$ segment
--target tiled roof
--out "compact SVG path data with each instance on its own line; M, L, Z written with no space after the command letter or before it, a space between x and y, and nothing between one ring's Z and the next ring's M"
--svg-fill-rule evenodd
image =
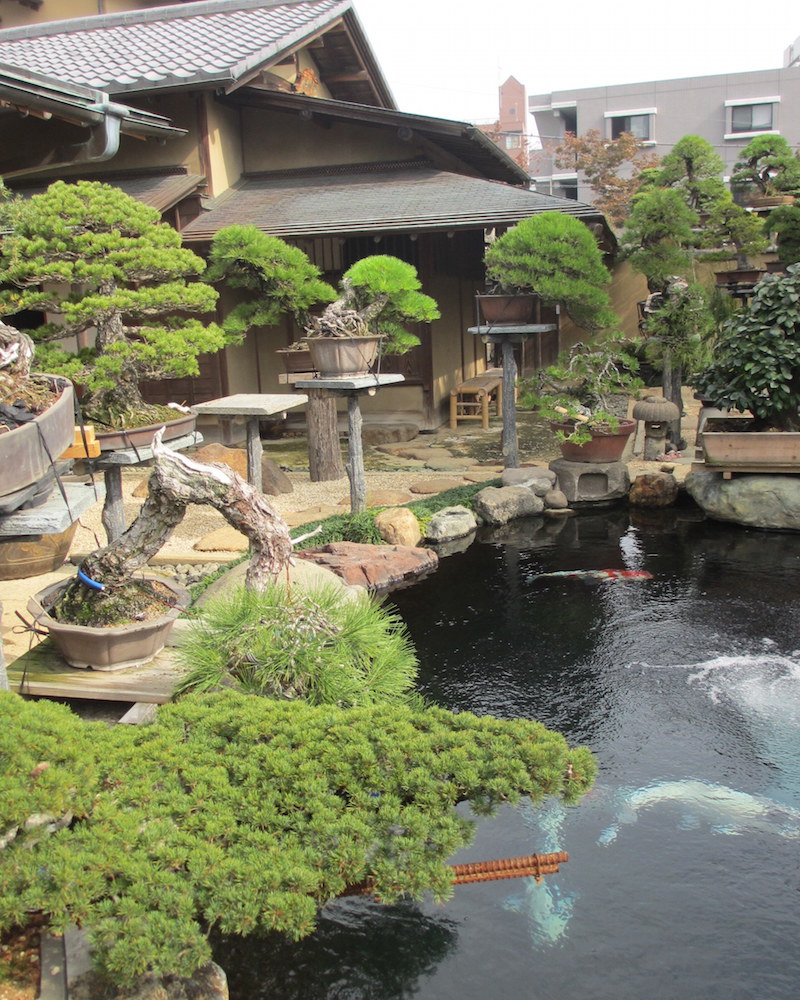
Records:
M233 81L326 26L351 8L350 0L308 0L280 3L258 0L217 0L110 15L103 15L0 31L0 60L66 81L80 83L112 93L157 89L193 82Z
M326 174L268 175L247 178L211 203L210 208L181 231L185 241L206 241L220 229L231 224L252 224L268 233L284 237L358 234L397 231L417 232L488 227L515 221L545 211L558 211L600 222L603 218L594 207L580 202L548 196L500 183L442 171L398 166L386 169L350 168L347 172Z
M174 168L169 170L124 174L92 174L71 176L63 178L67 182L82 180L96 180L111 184L137 200L158 210L163 213L186 197L195 193L205 182L205 177L198 174L191 174L180 168ZM12 181L9 185L14 192L27 197L42 193L51 181L45 181L35 184Z

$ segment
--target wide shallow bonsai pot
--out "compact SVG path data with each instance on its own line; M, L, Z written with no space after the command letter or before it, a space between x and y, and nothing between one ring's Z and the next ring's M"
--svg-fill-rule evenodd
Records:
M170 589L177 603L157 618L111 628L101 628L61 623L50 617L48 611L72 580L60 581L39 592L29 599L27 607L39 626L47 628L51 639L67 663L74 668L110 671L142 666L155 657L164 646L176 620L191 600L189 593L175 582L160 577L146 576L147 580L155 580Z
M615 462L621 459L630 436L636 428L636 420L620 419L617 432L600 432L588 429L592 436L591 441L580 444L565 440L560 442L562 456L568 461L584 463L602 463ZM553 421L550 424L551 430L569 435L574 431L575 427L572 423L561 423Z
M788 467L800 468L800 432L756 431L746 429L752 424L749 417L727 417L718 419L709 418L700 436L705 465L728 467L745 466L755 471L762 467L766 472L771 468L784 469Z
M311 359L311 351L306 347L302 349L282 348L275 351L281 358L284 365L285 372L288 374L299 373L307 373L314 370L314 366Z
M195 428L197 417L193 414L181 414L177 419L168 422L121 430L97 431L95 435L102 452L147 447L151 445L155 435L161 427L166 427L162 440L166 442L190 434Z
M476 296L484 323L491 325L524 325L529 323L533 315L534 297L530 295L516 295L483 294Z
M309 347L313 367L321 378L334 378L355 377L368 374L377 360L380 340L376 335L365 337L323 337L309 338L305 341Z
M37 485L47 479L47 485L36 498L40 502L46 500L56 481L52 475L54 461L73 443L74 411L74 390L71 382L57 376L41 376L51 380L54 391L53 403L30 421L0 435L0 466L2 482L0 486L0 507L5 515L29 502L37 492Z

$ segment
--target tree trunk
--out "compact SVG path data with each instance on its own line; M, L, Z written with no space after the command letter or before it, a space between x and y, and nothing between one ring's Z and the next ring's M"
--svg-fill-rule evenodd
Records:
M254 589L262 589L278 575L290 559L292 547L288 526L273 509L266 496L252 487L226 466L216 463L203 464L193 461L161 444L161 431L154 440L153 449L156 460L149 482L149 493L139 515L125 533L106 547L88 556L79 567L87 577L109 588L124 583L161 548L174 528L182 520L188 503L207 504L219 510L233 527L245 534L251 542L253 553L245 584Z
M669 431L668 438L679 451L687 446L682 436L681 415L684 411L682 396L683 367L673 361L672 352L668 350L664 355L662 378L662 389L664 398L674 403L678 407L679 415L677 419L669 423Z
M307 413L309 465L310 478L312 482L321 482L337 480L344 477L345 471L342 461L337 422L336 399L325 390L319 389L307 389L308 401Z

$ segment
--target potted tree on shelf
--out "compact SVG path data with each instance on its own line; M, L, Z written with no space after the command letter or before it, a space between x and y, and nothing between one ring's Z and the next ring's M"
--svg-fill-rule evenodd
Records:
M518 406L536 409L550 421L551 430L555 431L564 459L581 462L607 462L620 460L636 422L626 418L630 393L642 384L637 376L638 362L624 340L610 339L600 344L590 346L579 342L563 355L560 364L541 370L534 379L522 380Z
M796 466L800 449L800 264L794 264L782 275L767 273L756 286L751 300L723 324L715 344L713 361L693 378L693 383L700 394L721 409L739 411L743 415L715 422L710 418L701 436L706 463L728 466Z
M379 356L404 353L420 343L419 338L405 328L407 323L430 322L440 317L436 301L420 291L421 285L415 267L390 255L374 255L358 261L347 270L341 280L339 297L328 305L319 316L312 316L306 328L305 341L311 351L313 366L322 377L355 377L369 372Z
M558 212L546 212L523 220L510 229L487 248L485 258L487 286L492 294L478 297L486 322L492 322L484 311L495 295L526 297L530 319L533 297L538 297L544 305L561 306L578 326L592 331L616 326L617 320L610 306L607 288L610 278L596 239L589 229L576 218ZM511 322L504 303L501 322Z
M230 337L241 337L252 328L275 325L282 315L289 314L303 328L310 320L310 311L319 304L333 301L336 297L336 290L322 279L320 270L300 248L292 246L277 237L266 234L254 226L233 225L220 230L211 242L207 280L249 293L226 316L222 326ZM300 341L276 351L283 360L287 372L309 372L312 368L309 349L304 342Z
M36 344L37 367L72 379L81 390L84 414L102 427L124 429L153 425L153 431L176 413L145 403L139 386L143 379L163 379L198 374L198 355L216 352L235 339L215 323L199 318L214 312L218 292L197 278L205 272L205 261L181 245L180 235L161 220L158 212L105 183L82 181L71 185L59 180L14 211L13 230L4 240L0 254L0 312L7 316L26 310L47 314L48 321L29 331Z
M791 202L796 194L800 193L800 162L783 136L771 134L754 137L743 149L731 175L731 186L753 192L749 197L750 204L756 208L770 207Z

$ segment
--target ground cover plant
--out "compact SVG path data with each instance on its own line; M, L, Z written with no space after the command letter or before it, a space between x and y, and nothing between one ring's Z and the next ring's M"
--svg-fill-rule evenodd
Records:
M144 972L189 974L210 958L209 931L249 935L274 929L297 939L313 932L319 906L365 880L381 899L420 898L427 890L444 899L453 885L447 858L471 840L474 823L452 807L468 800L477 815L489 815L501 803L553 795L575 802L592 784L595 763L586 748L569 748L563 737L538 723L385 705L351 709L274 701L230 692L192 697L160 709L156 721L141 728L84 723L63 706L30 702L0 691L0 931L24 922L31 912L45 912L56 929L73 922L89 930L97 965L115 982L126 985Z

